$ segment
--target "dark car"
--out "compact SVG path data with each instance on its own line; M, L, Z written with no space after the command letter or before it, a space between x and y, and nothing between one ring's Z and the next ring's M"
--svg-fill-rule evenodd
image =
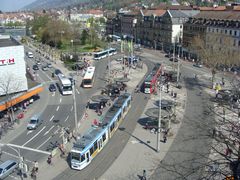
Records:
M38 65L33 65L33 70L39 70L39 69Z
M56 75L61 74L63 73L58 69L56 69L55 72Z
M171 57L169 60L171 61L178 62L178 58L174 57Z
M54 84L50 84L49 87L49 91L52 92L56 91L56 86Z

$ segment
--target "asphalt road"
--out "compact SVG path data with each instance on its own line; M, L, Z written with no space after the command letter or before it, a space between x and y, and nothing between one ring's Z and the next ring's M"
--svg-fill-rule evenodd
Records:
M43 65L39 65L40 69L36 71L37 77L37 81L43 83L44 87L44 91L40 95L41 101L35 101L33 105L28 108L35 112L33 114L39 115L43 122L36 130L32 130L30 131L26 129L27 122L22 126L18 128L18 132L16 137L8 142L14 148L20 151L21 155L28 161L45 161L48 155L56 143L57 142L62 143L62 131L61 127L69 127L71 131L75 126L73 106L73 99L72 95L68 96L62 96L59 91L53 92L49 92L48 88L50 83L56 83L57 81L56 75L53 79L51 75L55 70L54 68L50 68L46 71L42 71L41 66ZM76 90L76 94L77 114L78 120L80 120L85 109L86 104L88 100L91 96L105 85L106 62L104 61L102 62L98 62L95 64L96 68L95 77L96 77L94 87L90 89L84 89L79 86L80 82L77 82ZM32 68L32 65L36 63L40 56L31 50L34 54L34 58L26 58L27 63L30 68ZM16 152L9 147L3 147L3 151L7 152L11 155L16 155ZM45 59L41 63L46 65L47 60ZM25 51L30 51L27 47Z

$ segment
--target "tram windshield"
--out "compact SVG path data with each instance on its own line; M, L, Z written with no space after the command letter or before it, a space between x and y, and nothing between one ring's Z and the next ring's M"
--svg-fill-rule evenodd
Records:
M71 159L74 160L80 161L80 153L72 152L71 153Z

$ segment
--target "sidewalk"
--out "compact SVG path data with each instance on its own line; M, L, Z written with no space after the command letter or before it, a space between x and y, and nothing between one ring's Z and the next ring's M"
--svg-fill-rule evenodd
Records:
M39 164L39 173L37 176L38 179L52 179L57 176L57 175L70 167L66 159L62 159L60 156L60 152L59 152L53 157L52 161L53 163L52 165L48 165L46 161L47 159ZM131 69L129 73L128 78L131 80L128 82L126 82L127 86L127 92L133 92L135 88L142 79L147 71L147 66L144 64L142 69L137 68L135 69ZM81 136L82 135L92 126L93 122L94 118L95 119L99 120L100 118L95 111L96 110L90 109L86 109L85 114L84 112L83 117L80 121L80 126L78 130ZM118 62L114 61L111 62L111 67L115 67L112 70L112 78L118 78L123 76L122 68L122 64ZM67 155L70 151L72 146L75 141L76 140L71 140L71 142L66 144L65 146L66 153ZM106 111L107 111L110 106L108 106L104 109L103 116ZM94 95L98 95L101 93L99 92ZM30 171L31 169L33 167L30 167Z
M158 101L158 95L152 95L141 117L138 121L138 123L127 144L119 157L115 161L109 169L102 176L99 180L110 180L137 179L141 179L143 174L143 170L147 170L146 171L147 180L154 171L157 166L165 156L174 140L181 125L181 121L183 117L185 109L186 95L186 91L185 87L178 89L174 87L174 84L170 84L170 89L169 93L162 92L162 99L173 100L173 98L170 94L171 91L178 93L177 98L176 115L178 122L174 124L172 121L171 126L170 136L167 137L167 143L160 142L160 153L157 153L156 150L157 143L156 142L157 138L157 134L143 128L143 125L140 123L149 119L145 114L146 110L150 108L156 107L156 101ZM161 142L163 139L163 135L161 132Z

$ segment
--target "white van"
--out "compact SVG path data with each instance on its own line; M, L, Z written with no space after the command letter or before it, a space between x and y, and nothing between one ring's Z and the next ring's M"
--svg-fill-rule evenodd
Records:
M31 52L27 52L27 56L30 58L33 58L33 53Z

